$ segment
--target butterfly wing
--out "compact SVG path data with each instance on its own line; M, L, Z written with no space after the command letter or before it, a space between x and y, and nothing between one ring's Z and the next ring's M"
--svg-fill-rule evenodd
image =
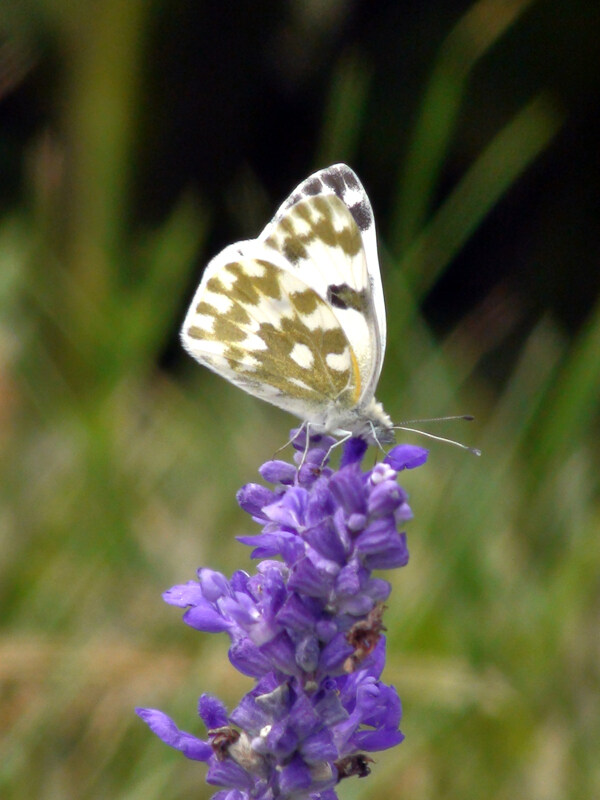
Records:
M289 264L278 254L256 240L229 246L209 263L186 317L182 330L182 341L185 348L194 358L247 392L303 418L322 423L333 406L343 409L355 407L361 392L361 380L357 360L342 326L328 303L306 282L289 270Z
M383 363L386 337L386 321L384 300L377 251L374 217L368 197L356 174L344 164L337 164L316 173L302 182L284 203L259 238L267 246L283 255L291 271L301 276L332 308L344 330L357 357L362 383L361 400L368 400L373 396Z

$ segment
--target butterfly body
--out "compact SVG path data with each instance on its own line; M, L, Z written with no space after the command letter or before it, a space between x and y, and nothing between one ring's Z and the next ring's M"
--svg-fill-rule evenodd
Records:
M374 223L370 202L353 170L341 163L315 173L293 192L258 238L225 247L208 265L185 318L181 334L184 347L195 359L251 394L292 413L310 424L311 431L360 436L370 442L388 443L393 441L392 422L374 396L385 349L385 310L377 254Z

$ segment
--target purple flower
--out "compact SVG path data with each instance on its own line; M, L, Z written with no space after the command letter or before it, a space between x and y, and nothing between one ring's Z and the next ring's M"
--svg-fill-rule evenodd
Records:
M392 449L383 462L364 473L359 465L367 449L360 439L346 442L337 472L326 464L332 438L312 437L306 454L303 434L294 439L296 467L279 459L265 463L259 472L274 488L251 484L240 489L237 502L263 527L258 535L239 537L240 542L253 547L252 557L260 559L254 576L238 570L230 579L208 568L198 570L198 580L175 586L163 595L166 602L186 609L183 618L188 625L204 632L226 632L230 638L229 658L235 669L255 679L254 687L229 714L218 699L202 695L198 711L208 731L205 741L181 730L161 711L138 708L137 713L165 743L208 765L207 782L225 788L214 796L219 800L274 800L278 798L311 798L315 800L336 800L335 785L345 777L369 775L369 753L401 743L401 704L395 689L380 680L385 660L383 613L390 590L389 582L373 576L373 569L403 566L409 561L405 534L397 528L412 516L404 490L396 482L397 471L424 463L428 451L403 444Z

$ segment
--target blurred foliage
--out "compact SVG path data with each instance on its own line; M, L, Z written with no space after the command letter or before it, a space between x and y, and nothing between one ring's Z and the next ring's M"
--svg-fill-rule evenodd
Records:
M600 795L600 582L598 402L600 391L600 311L597 263L587 270L596 234L575 235L571 220L584 221L589 188L555 167L564 146L574 170L588 161L571 143L586 140L595 79L585 69L596 6L507 0L432 4L348 2L238 4L172 2L21 0L0 9L0 164L6 179L0 193L0 561L1 795L4 799L209 797L202 768L159 744L133 714L134 705L161 706L189 730L201 732L194 711L197 694L214 691L232 706L249 686L226 663L226 642L192 633L160 599L160 590L191 577L200 563L228 572L251 562L233 537L253 527L235 505L234 493L284 441L292 421L176 355L176 330L202 263L226 241L257 233L284 195L312 169L342 159L356 167L378 209L390 332L379 396L393 417L473 411L478 421L473 428L441 431L482 447L481 460L435 445L428 467L404 478L417 519L408 527L412 562L396 577L387 615L390 655L387 674L404 700L406 742L396 751L379 755L371 778L341 788L342 797L513 798L588 800ZM571 82L556 65L572 64ZM508 255L520 270L499 267Z

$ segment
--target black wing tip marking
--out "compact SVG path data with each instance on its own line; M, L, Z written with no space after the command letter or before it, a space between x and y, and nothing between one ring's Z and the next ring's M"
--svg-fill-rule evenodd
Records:
M343 198L344 192L348 190L354 190L365 191L353 170L344 164L337 164L325 169L321 173L323 182L339 196Z
M363 232L369 230L373 224L373 213L366 193L360 181L352 169L344 164L337 164L322 171L322 181L329 188L345 203L359 228ZM362 195L362 199L352 203L348 202L348 194L357 192Z
M276 220L291 207L305 198L316 196L325 190L333 192L346 206L350 212L361 232L367 231L373 227L374 221L372 209L365 191L360 181L352 169L345 164L339 163L323 169L308 177L287 199L275 218ZM356 200L356 192L360 195L362 199ZM351 203L349 195L355 195Z
M370 229L373 225L373 215L372 210L368 201L363 200L356 203L349 207L350 212L360 230L364 232Z
M313 196L318 194L322 191L323 185L321 178L317 175L313 175L306 180L302 185L303 192L307 195Z

